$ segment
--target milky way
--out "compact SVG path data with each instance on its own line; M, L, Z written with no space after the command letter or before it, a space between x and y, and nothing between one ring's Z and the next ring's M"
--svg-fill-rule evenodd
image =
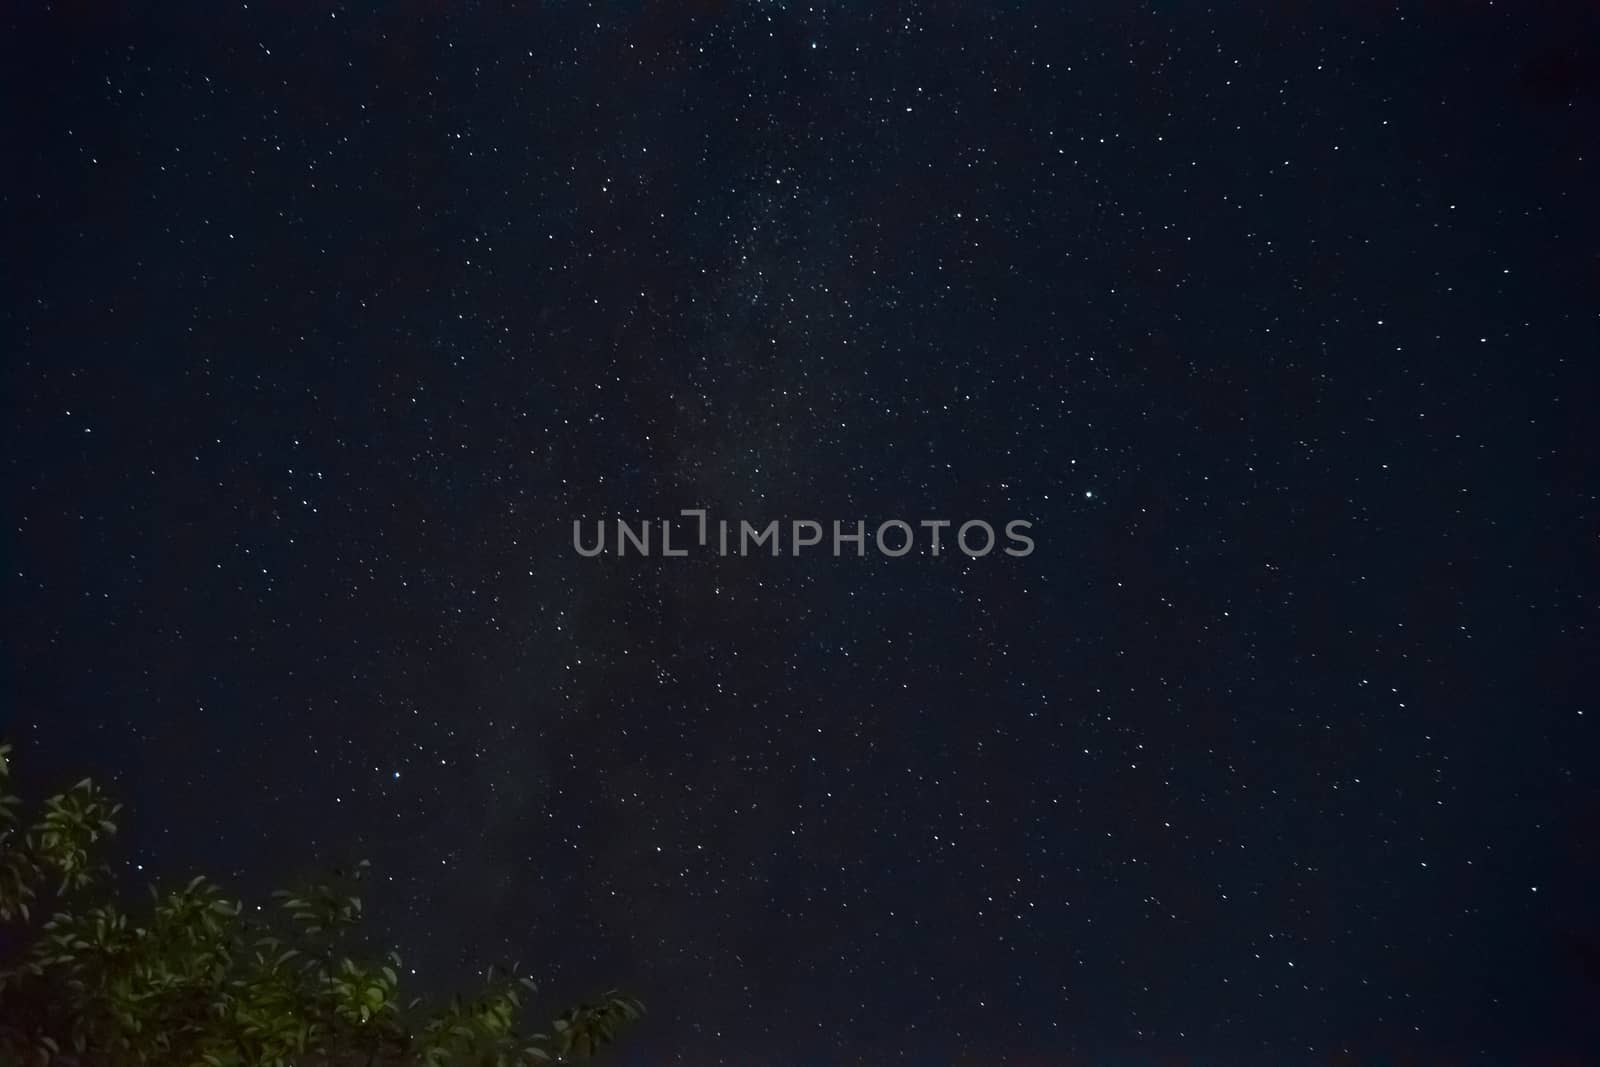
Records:
M417 4L81 6L0 15L7 122L4 209L5 732L39 783L93 773L130 805L116 863L136 882L209 872L252 899L314 868L370 857L373 935L400 947L419 992L448 991L487 962L521 960L560 1002L622 985L652 1007L618 1057L635 1064L1580 1062L1599 1045L1583 962L1595 941L1593 618L1595 599L1595 88L1576 46L1598 28L1576 5L1291 5L1221 14L1179 4L547 6ZM686 509L783 529L783 552L582 557L571 524L670 520ZM789 552L794 520L914 526L912 553ZM930 552L921 519L1030 522L1031 554Z

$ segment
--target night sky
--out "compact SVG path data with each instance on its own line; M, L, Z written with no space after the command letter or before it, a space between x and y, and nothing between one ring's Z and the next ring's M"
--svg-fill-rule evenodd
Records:
M1594 693L1600 584L1600 15L1583 3L951 4L9 3L0 17L0 381L5 629L0 727L38 790L92 773L129 804L115 860L131 884L208 872L251 899L324 867L370 857L373 938L399 946L418 991L448 992L490 962L520 960L549 990L548 1009L621 985L652 1009L617 1058L622 1064L1588 1064L1600 1050L1600 817ZM572 522L680 518L784 523L782 555L579 556ZM870 533L890 519L1032 523L1030 556L915 550L890 559ZM867 524L866 553L789 552L790 520Z

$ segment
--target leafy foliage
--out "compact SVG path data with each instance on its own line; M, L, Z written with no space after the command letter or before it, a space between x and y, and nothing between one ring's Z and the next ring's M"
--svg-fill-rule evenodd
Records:
M25 824L10 780L9 746L0 745L0 1063L52 1067L509 1067L587 1058L613 1042L624 1025L641 1017L643 1005L614 991L553 1018L548 1033L521 1033L520 1020L536 985L514 972L490 975L479 994L434 1009L400 995L400 957L392 952L373 962L346 954L347 937L362 919L362 900L354 891L367 867L299 891L275 893L275 907L249 910L202 876L166 892L151 888L149 904L136 915L121 909L110 891L109 869L95 861L96 846L116 833L119 808L87 778L45 802L42 816Z

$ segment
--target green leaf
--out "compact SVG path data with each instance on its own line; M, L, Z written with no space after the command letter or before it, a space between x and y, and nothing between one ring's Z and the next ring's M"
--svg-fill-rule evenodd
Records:
M358 922L363 900L320 884L299 895L279 889L271 897L281 906L259 916L202 874L177 890L148 885L149 898L124 912L111 894L116 881L96 851L96 842L115 832L117 806L88 779L46 801L38 818L17 816L18 799L7 792L10 746L0 744L0 921L32 923L17 933L18 958L0 970L0 1017L8 1018L18 982L37 982L61 1002L32 1033L19 1056L9 1033L0 1033L0 1064L51 1067L64 1055L73 1062L148 1067L300 1067L313 1063L402 1062L429 1067L457 1067L457 1056L470 1055L473 1067L543 1064L605 1044L624 1021L635 1017L633 1002L622 999L584 1006L552 1022L560 1045L543 1035L521 1036L514 1030L525 992L538 993L534 980L494 969L487 991L467 1004L454 997L449 1008L427 1017L420 997L399 1002L400 956L345 958L333 953L327 939ZM48 893L57 883L65 893L83 895L51 901ZM41 925L33 912L50 915ZM356 877L371 866L362 860Z

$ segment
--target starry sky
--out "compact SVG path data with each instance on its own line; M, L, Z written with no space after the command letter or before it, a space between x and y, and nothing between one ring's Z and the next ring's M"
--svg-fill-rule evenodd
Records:
M1600 347L1600 17L1581 3L951 3L252 3L15 3L0 14L4 639L0 725L39 787L94 773L129 804L117 862L131 882L211 873L251 897L328 865L371 858L373 935L400 947L418 990L448 991L489 961L521 960L561 1004L619 984L651 1006L619 1064L1583 1064L1600 1046L1600 800L1595 761L1600 454L1592 428ZM574 553L573 520L674 518L686 507L737 521L1029 520L1034 553L640 557Z

